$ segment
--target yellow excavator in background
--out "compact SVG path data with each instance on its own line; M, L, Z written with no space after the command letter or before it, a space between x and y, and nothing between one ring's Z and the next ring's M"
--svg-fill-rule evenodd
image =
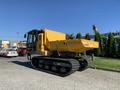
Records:
M25 36L27 36L27 48L29 53L28 54L28 58L31 62L31 65L35 68L39 70L40 70L54 74L61 76L65 76L69 75L78 70L80 71L86 69L88 66L90 58L89 58L85 55L79 53L83 53L94 48L99 48L99 43L97 42L84 39L74 39L66 40L66 34L47 29L44 29L40 30L33 30L28 32Z

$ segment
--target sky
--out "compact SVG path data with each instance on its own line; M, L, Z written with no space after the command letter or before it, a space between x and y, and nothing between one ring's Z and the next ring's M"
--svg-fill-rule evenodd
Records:
M94 34L93 29L92 31L92 26L94 23L97 27L100 33L104 33L111 32L120 31L120 0L0 0L0 39L5 40L24 40L24 34L29 31L33 29L41 29L46 28L61 32L68 33L68 34L73 33L75 34L79 32L84 36L87 33Z

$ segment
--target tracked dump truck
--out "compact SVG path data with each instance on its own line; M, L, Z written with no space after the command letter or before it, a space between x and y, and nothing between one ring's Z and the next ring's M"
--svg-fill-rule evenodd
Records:
M47 29L43 29L41 30L35 30L29 31L26 35L25 33L25 37L27 37L27 46L28 54L27 56L31 63L31 64L35 69L43 71L57 75L62 76L64 76L63 77L71 74L78 70L80 71L86 69L88 66L89 58L85 55L80 53L85 53L85 52L94 48L98 48L99 46L98 42L82 39L73 39L66 40L66 34Z

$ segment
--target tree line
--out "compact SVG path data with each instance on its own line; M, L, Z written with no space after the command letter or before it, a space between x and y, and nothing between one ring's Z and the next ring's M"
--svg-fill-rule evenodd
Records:
M117 58L120 57L120 35L116 36L114 36L114 33L110 32L106 35L102 34L101 34L97 31L95 27L93 27L93 29L95 33L93 40L96 41L100 42L99 43L99 48L97 49L91 50L86 52L86 54L89 54L94 53L95 56L109 57L113 57ZM81 33L80 32L75 35L73 33L71 34L67 34L67 39L81 39L82 38L90 40L91 38L89 33L87 33L86 32L85 37L82 37Z
M95 37L95 41L98 41L99 43L100 48L94 50L94 54L97 56L112 57L117 57L115 58L120 57L120 35L114 36L114 33L110 32L109 32L107 36L103 35L102 35L97 31L96 30Z

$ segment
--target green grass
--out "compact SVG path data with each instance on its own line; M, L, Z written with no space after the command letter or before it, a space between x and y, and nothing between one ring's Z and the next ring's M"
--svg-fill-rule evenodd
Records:
M101 57L95 57L94 60L94 62L93 62L96 68L101 68L105 69L112 70L120 71L120 59L107 58ZM92 66L93 68L93 65Z

